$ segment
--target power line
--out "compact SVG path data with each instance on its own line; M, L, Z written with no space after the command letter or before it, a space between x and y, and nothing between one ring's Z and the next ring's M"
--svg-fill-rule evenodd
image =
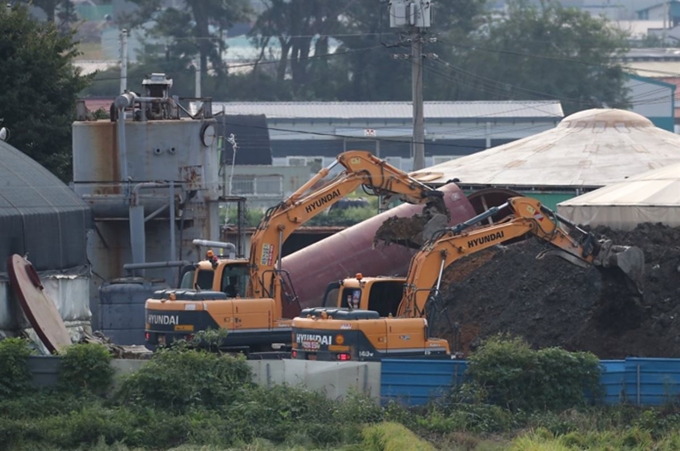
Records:
M435 61L470 79L480 81L482 85L480 86L469 83L459 79L455 79L449 75L434 68L430 68L431 73L441 76L458 83L462 83L489 93L493 95L507 97L507 93L503 92L499 85L507 86L527 93L535 97L540 96L544 98L570 102L583 106L593 107L592 103L585 100L559 96L552 94L528 89L499 80L492 79L472 73L437 58ZM635 95L629 99L630 105L647 105L661 103L669 98L667 95L663 96L651 97L652 95L659 94L668 90L668 88L660 88ZM647 84L644 82L639 82L636 86Z
M303 57L298 58L298 61L303 60L309 60L327 58L366 51L385 47L382 45L376 45L374 46L354 49L350 49L343 51L337 51L333 53ZM283 62L283 59L278 59L276 60L267 60L248 63L243 63L228 65L228 69L236 69L246 67L251 67L269 64L277 64ZM91 81L98 81L121 80L120 76L116 77L96 78ZM289 57L284 61L291 61Z
M361 137L345 135L341 135L330 133L305 131L282 128L278 127L262 126L251 124L241 124L225 121L221 121L223 124L247 128L265 129L269 130L287 132L306 135L325 136L360 141L380 142L395 143L412 144L414 140L406 140L392 139L373 137ZM462 145L450 143L443 144L437 143L428 143L443 147L471 149L480 149L484 150L488 148L484 146ZM427 144L427 140L420 143L423 144ZM535 124L534 126L526 128L535 128ZM466 138L470 140L475 138Z
M442 41L454 47L463 48L470 50L480 50L492 53L505 54L516 56L521 56L533 58L572 63L596 67L611 69L613 66L604 64L569 58L535 54L516 51L495 49L474 45L470 46L470 45L457 44L447 40L442 40ZM680 73L649 69L644 69L645 72L657 73L662 75L666 75L678 77ZM615 62L620 65L622 69L635 70L637 69L626 67L620 60Z

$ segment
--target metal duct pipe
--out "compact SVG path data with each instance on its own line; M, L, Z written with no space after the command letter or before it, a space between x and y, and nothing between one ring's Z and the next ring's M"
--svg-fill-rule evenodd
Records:
M181 267L192 264L188 261L166 261L164 262L154 262L136 263L132 263L124 264L123 267L126 271L133 271L139 269L149 269L160 268L177 267Z
M200 246L220 248L229 250L229 258L234 260L237 251L236 247L233 243L217 241L199 239L195 239L191 242L195 245Z
M172 184L155 182L145 182L136 184L133 188L130 199L129 213L130 231L130 237L133 263L145 263L145 221L144 206L139 204L139 190L147 188L163 188L171 186ZM171 207L174 208L174 199L170 199Z
M109 195L93 195L85 194L80 197L90 206L95 217L118 218L127 218L129 215L129 197L122 194L118 195L113 194ZM167 195L162 196L149 194L141 197L136 203L143 205L146 216L146 221L158 216L167 218L170 214L165 211L168 207L168 202Z
M169 258L171 262L177 259L177 250L175 232L176 227L175 220L175 201L174 197L175 191L174 186L174 182L171 181L169 189L170 203L170 216L169 220L170 234L170 243ZM174 270L168 270L168 281L173 280L174 274Z
M129 107L137 96L131 92L127 92L117 97L114 102L115 107L118 109L117 128L118 136L118 145L120 164L120 170L121 180L124 182L128 180L126 147L125 124L125 108Z

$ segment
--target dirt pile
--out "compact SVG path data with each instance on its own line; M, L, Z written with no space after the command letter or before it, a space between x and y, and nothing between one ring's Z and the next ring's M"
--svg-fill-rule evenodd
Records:
M436 336L444 337L465 353L475 348L480 339L499 332L507 332L525 337L535 347L560 346L570 350L591 351L602 359L614 359L629 356L680 357L680 228L671 228L661 225L643 224L630 232L618 232L605 228L594 229L595 234L604 235L616 244L638 246L645 254L644 294L640 296L622 285L623 280L594 268L582 269L556 256L548 256L541 260L535 260L536 255L546 248L546 244L533 238L507 246L499 246L474 255L449 267L445 275L446 284L443 291L442 311L433 327Z
M420 248L420 241L419 237L429 219L421 215L415 215L411 217L400 217L394 216L386 219L376 232L374 240L374 246L383 243L386 245L398 244L413 248Z
M450 213L441 198L434 198L424 206L422 214L416 214L410 217L401 217L393 216L384 221L382 225L377 230L372 244L375 246L381 243L385 245L397 244L415 249L419 249L428 240L435 234L447 227L450 219Z

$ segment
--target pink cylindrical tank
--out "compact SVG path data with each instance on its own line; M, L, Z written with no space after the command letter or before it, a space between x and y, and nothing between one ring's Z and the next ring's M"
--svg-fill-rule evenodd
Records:
M379 244L373 249L373 240L377 230L387 218L394 216L409 217L422 212L423 205L403 204L398 206L302 249L282 259L282 268L289 273L302 308L321 306L323 296L328 284L343 278L353 277L359 272L366 276L386 275L384 276L406 275L411 258L416 251L397 244L389 245ZM451 219L450 224L457 224L475 216L475 210L458 186L452 183L439 188L443 192L446 205L449 210Z

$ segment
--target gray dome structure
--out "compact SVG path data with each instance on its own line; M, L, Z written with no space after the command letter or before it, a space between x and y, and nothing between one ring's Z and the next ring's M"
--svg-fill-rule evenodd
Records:
M37 271L65 269L87 264L86 243L86 233L93 225L90 207L64 183L37 162L5 142L0 141L0 273L7 273L6 260L12 254L24 255L28 253L28 258Z
M477 185L503 187L514 189L532 188L566 188L593 189L623 181L627 178L680 161L680 135L655 127L650 120L636 113L618 109L590 109L575 113L563 119L557 127L535 135L421 170L411 174L422 182L438 185L456 177L458 186Z

